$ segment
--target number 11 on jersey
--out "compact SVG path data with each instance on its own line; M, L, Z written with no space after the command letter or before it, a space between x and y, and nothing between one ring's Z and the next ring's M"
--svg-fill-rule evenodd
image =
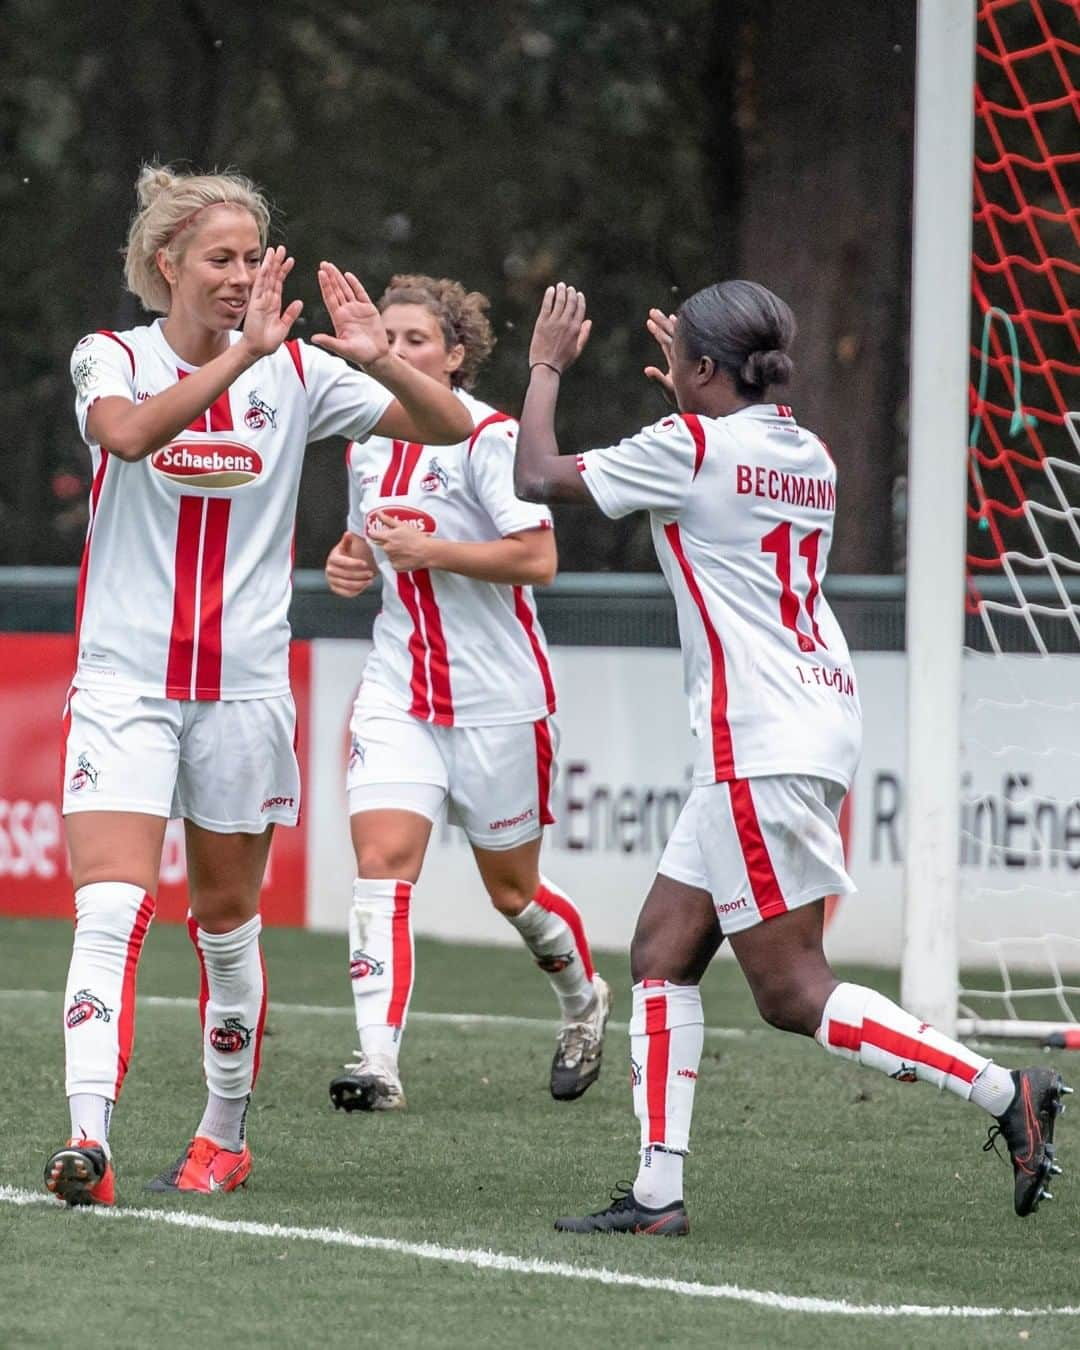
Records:
M804 560L808 586L804 601L794 590L792 584L792 524L784 521L763 537L760 546L762 552L774 555L776 573L780 586L780 616L782 624L795 636L800 652L807 653L826 647L814 616L814 609L820 590L817 574L818 554L821 530L817 529L809 532L802 537L797 546L798 556ZM804 612L810 635L800 627L800 611Z

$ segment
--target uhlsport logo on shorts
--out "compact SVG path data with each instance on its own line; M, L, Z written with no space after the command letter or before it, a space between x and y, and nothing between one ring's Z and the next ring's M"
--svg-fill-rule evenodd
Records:
M65 1015L65 1024L68 1029L74 1029L96 1018L107 1023L111 1021L111 1009L107 1007L103 1001L87 989L81 989L74 995Z
M241 443L222 440L185 439L174 440L150 456L151 467L169 480L189 487L222 488L235 488L254 482L263 472L263 459L254 449Z
M380 975L384 972L385 964L362 950L355 950L351 953L350 964L350 978L354 980Z
M367 537L377 539L395 526L404 525L423 533L436 533L436 521L429 513L409 506L388 505L376 508L366 516L365 529ZM389 524L381 517L387 517L394 525Z
M77 793L89 787L92 790L96 790L98 781L99 771L91 762L85 753L80 753L77 760L76 769L69 782L68 787L70 792Z
M240 1052L250 1044L253 1034L252 1029L247 1027L237 1017L225 1017L221 1026L211 1026L208 1037L211 1048L221 1053L232 1054Z

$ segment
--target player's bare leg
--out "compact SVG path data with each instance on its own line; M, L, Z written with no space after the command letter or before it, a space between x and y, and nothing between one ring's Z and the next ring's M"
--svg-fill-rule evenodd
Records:
M359 1046L356 1058L330 1083L330 1096L335 1108L347 1111L400 1109L406 1105L397 1062L414 980L414 954L411 919L411 895L422 866L431 831L431 820L418 812L395 809L358 810L349 819L358 872L349 915L349 963Z
M539 865L542 836L534 839L504 850L483 849L473 844L474 856L486 889L495 908L516 928L540 969L546 973L560 1004L561 1024L551 1070L550 1091L557 1100L572 1100L581 1096L600 1074L604 1034L612 1000L608 985L595 971L582 917L570 897L541 875Z
M190 902L189 932L198 955L202 974L200 1009L203 1032L203 1059L209 1099L193 1138L177 1162L148 1184L150 1190L160 1192L205 1192L234 1190L245 1182L251 1170L251 1155L245 1137L247 1106L258 1073L267 995L265 971L260 948L259 895L274 827L257 834L219 834L186 820L185 827Z
M690 1227L683 1199L683 1161L687 1152L695 1089L702 1049L704 1027L699 985L704 973L723 940L710 893L658 873L640 914L632 945L633 1011L631 1022L631 1071L635 1112L641 1124L641 1151L637 1177L631 1187L617 1187L608 1208L580 1218L565 1217L555 1221L557 1230L576 1232L623 1232L664 1236L686 1235Z
M65 997L66 1086L71 1116L71 1136L67 1145L55 1152L45 1165L45 1187L70 1204L112 1204L114 1185L108 1138L110 1119L129 1064L134 1040L136 975L143 941L153 914L155 892L166 821L140 812L72 812L64 817L75 893L76 927Z
M991 1142L999 1133L1007 1144L1014 1168L1014 1209L1024 1217L1048 1197L1048 1177L1058 1172L1052 1135L1067 1089L1056 1071L1045 1066L1009 1072L917 1019L875 990L836 980L822 949L824 900L798 908L732 935L730 940L764 1020L779 1028L814 1037L831 1053L879 1070L900 1082L924 1081L945 1089L988 1110L998 1123L991 1130Z

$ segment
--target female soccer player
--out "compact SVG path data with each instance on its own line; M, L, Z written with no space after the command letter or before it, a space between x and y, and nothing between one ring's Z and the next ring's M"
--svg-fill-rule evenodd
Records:
M296 823L300 791L287 663L292 537L299 478L306 442L334 433L361 439L372 433L456 444L472 428L468 410L437 382L390 354L380 317L356 278L323 262L318 281L337 336L316 337L317 348L288 338L302 302L282 306L282 286L294 263L282 247L266 249L269 206L250 182L236 175L185 175L148 165L138 179L139 207L129 232L125 271L128 288L162 320L122 333L99 331L78 342L71 361L79 427L92 456L91 516L79 583L77 666L65 716L63 807L75 891L76 929L66 995L65 1035L72 1138L45 1165L45 1186L70 1204L112 1203L114 1182L107 1139L110 1115L128 1067L133 1041L136 967L152 913L165 825L171 815L185 818L192 934L202 967L203 1052L210 1099L194 1136L177 1163L149 1185L163 1191L232 1190L252 1168L244 1133L246 1106L257 1072L267 993L259 946L258 898L273 826Z
M452 391L476 424L471 436L448 449L381 435L348 447L349 505L348 530L327 559L327 579L336 594L356 595L381 573L383 608L374 626L374 644L353 711L347 789L357 872L349 921L350 971L361 1050L329 1087L336 1108L384 1111L405 1105L397 1061L413 980L410 902L435 822L445 804L465 831L492 903L514 926L553 986L563 1015L549 1085L555 1099L579 1097L598 1076L611 993L595 973L581 916L571 900L539 872L539 858L553 772L555 691L529 587L553 579L557 563L550 512L516 499L512 483L516 422L467 393L493 344L485 297L449 280L403 274L394 278L378 303L392 353Z
M546 292L530 349L531 376L521 422L515 474L516 491L528 501L592 501L610 518L648 509L656 552L676 602L692 728L699 742L692 791L659 863L632 944L633 1007L631 1046L634 1107L642 1130L638 1178L600 1212L555 1223L564 1232L688 1233L681 1178L704 1033L699 981L722 940L729 940L765 1021L816 1039L825 1050L907 1081L929 1081L989 1110L1013 1157L1017 1214L1034 1210L1055 1167L1052 1135L1065 1087L1056 1071L1041 1067L1011 1073L947 1038L869 988L836 981L822 950L824 896L854 889L845 868L837 814L860 754L861 714L845 639L821 591L834 526L836 471L824 442L795 422L790 407L765 401L768 387L789 380L795 322L787 305L759 284L731 280L695 293L673 317L651 310L648 326L668 358L668 372L652 366L646 373L662 382L680 410L612 447L560 459L553 426L560 377L589 338L584 296L560 283Z

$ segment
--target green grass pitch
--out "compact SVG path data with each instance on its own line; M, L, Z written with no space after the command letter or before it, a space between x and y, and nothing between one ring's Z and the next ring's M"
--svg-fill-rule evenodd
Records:
M826 1056L813 1044L760 1027L733 964L717 962L704 985L707 1024L747 1033L706 1039L687 1182L692 1234L685 1240L559 1235L551 1227L557 1214L601 1207L615 1181L635 1175L637 1128L630 1106L625 1028L610 1030L602 1079L578 1103L555 1104L546 1092L554 1029L554 999L523 951L418 943L414 1012L508 1015L549 1020L549 1025L417 1018L408 1029L401 1065L410 1107L402 1114L346 1116L330 1109L326 1084L354 1047L342 938L273 929L264 936L272 992L262 1075L248 1125L256 1167L247 1188L234 1194L171 1200L143 1194L142 1183L175 1158L197 1122L203 1098L195 1008L148 1001L140 1006L134 1063L112 1130L119 1206L306 1229L324 1228L449 1249L487 1249L527 1260L857 1304L1044 1308L1080 1306L1080 1138L1067 1114L1057 1136L1063 1166L1054 1201L1026 1222L1012 1216L1009 1167L979 1150L989 1118L946 1094L898 1084ZM793 1312L777 1305L613 1285L534 1271L485 1269L399 1250L372 1250L10 1203L10 1197L38 1191L44 1158L66 1136L60 1007L71 932L69 924L0 919L0 1035L5 1073L0 1108L0 1348L296 1347L707 1346L844 1350L848 1347L1080 1346L1080 1316L972 1319ZM161 927L149 933L139 996L192 998L197 991L196 960L181 929ZM605 954L597 962L616 990L615 1020L629 1012L627 962ZM895 994L890 977L849 971ZM1001 1049L1006 1064L1040 1052ZM296 1004L337 1009L321 1016Z

